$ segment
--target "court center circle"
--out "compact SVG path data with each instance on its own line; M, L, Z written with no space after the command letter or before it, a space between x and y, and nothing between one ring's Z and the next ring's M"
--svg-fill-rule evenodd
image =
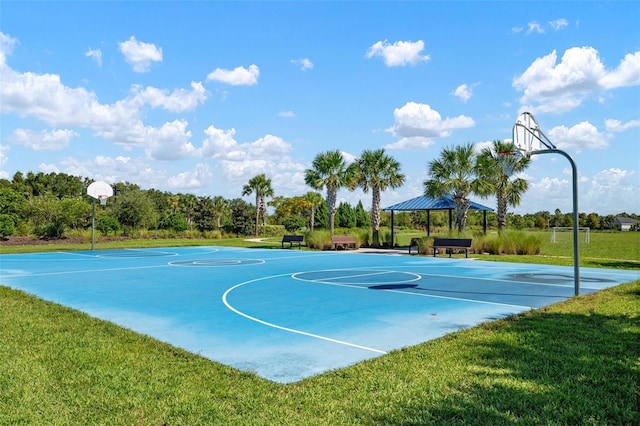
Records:
M389 270L363 269L341 269L337 270L323 270L294 273L291 277L296 280L315 283L339 285L379 285L406 284L418 281L423 277L417 273Z
M221 258L217 259L204 259L185 261L169 262L169 265L173 266L190 267L215 267L238 266L262 264L266 262L262 259L253 259L231 258Z

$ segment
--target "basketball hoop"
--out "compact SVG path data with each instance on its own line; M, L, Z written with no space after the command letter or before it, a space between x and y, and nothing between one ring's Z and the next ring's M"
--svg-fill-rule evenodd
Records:
M504 157L515 156L521 155L522 154L521 152L517 150L512 150L514 151L498 151L497 150L496 155Z
M106 206L106 200L113 195L113 189L110 184L102 181L97 181L90 184L87 188L87 195L94 199L92 206L92 228L91 249L94 250L95 236L95 199L100 200L99 201L102 206Z
M578 190L577 186L578 178L577 167L571 156L554 145L541 130L539 125L531 113L527 112L523 112L518 117L513 127L513 142L516 148L525 156L529 158L533 155L554 153L564 156L571 163L572 173L573 223L574 291L575 296L580 295L579 262L578 225L579 221L578 212Z

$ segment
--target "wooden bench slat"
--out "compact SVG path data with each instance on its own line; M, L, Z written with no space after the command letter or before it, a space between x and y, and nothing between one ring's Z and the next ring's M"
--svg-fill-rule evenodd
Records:
M355 239L353 236L340 235L336 236L332 236L331 239L333 249L337 250L338 246L342 246L344 248L351 246L355 249L356 244Z

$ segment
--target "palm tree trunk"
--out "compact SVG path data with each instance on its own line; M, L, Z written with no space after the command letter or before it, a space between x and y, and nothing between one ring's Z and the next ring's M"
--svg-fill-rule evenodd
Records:
M330 235L334 236L334 222L336 210L335 206L337 197L337 191L335 188L331 188L327 187L327 201L329 213L329 219Z
M459 196L454 196L454 208L456 212L456 223L459 233L463 232L466 226L467 216L469 205L468 201L464 198Z
M507 201L507 195L502 187L498 190L497 201L497 214L498 230L501 231L506 228L506 223Z
M372 209L371 213L372 225L373 232L372 233L372 243L375 247L379 247L380 243L379 231L380 225L380 189L375 186L372 190Z
M312 205L311 208L310 223L310 227L312 233L314 230L315 212L315 206Z
M260 198L258 193L256 193L256 212L255 231L255 236L257 237L259 234L259 214L260 210L259 203Z

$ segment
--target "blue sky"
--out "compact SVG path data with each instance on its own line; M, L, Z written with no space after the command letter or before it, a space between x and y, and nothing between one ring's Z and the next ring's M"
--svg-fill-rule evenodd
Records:
M383 207L422 194L428 163L445 148L472 142L479 149L496 139L510 139L516 117L525 110L534 114L548 138L576 160L579 176L579 211L603 214L640 213L640 2L45 2L1 2L0 9L0 177L11 179L15 172L59 172L113 182L126 181L165 191L238 198L249 178L264 172L271 180L276 196L302 195L311 189L304 184L304 171L318 153L339 148L350 160L366 149L383 148L400 163L407 178L404 187L382 193ZM531 186L514 212L571 211L571 168L561 155L538 155L524 175ZM338 200L370 204L370 195L342 190ZM473 199L495 208L494 199Z

